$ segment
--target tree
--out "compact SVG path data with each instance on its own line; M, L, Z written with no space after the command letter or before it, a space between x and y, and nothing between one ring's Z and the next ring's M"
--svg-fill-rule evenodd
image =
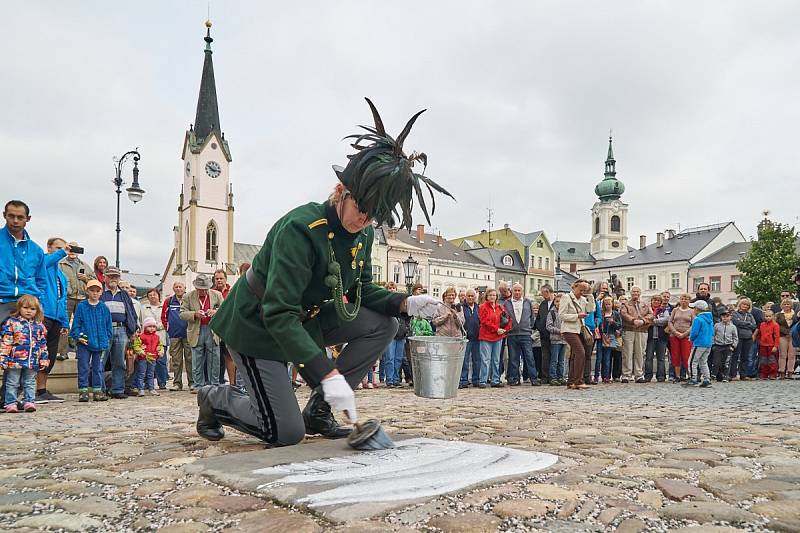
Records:
M752 246L745 256L740 259L736 265L742 276L736 288L737 295L749 297L756 305L762 305L768 301L777 302L781 291L791 288L793 284L791 280L796 268L800 265L800 257L797 253L795 243L797 235L795 228L788 225L773 222L765 217L758 226L758 240L752 242Z

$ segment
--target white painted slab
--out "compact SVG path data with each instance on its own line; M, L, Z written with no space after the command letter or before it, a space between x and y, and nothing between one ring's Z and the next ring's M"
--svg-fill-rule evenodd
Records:
M447 441L423 438L416 438L398 442L396 449L356 453L349 455L274 466L252 471L255 477L266 476L269 482L259 485L258 489L271 491L285 487L295 487L306 496L296 500L314 509L327 506L371 502L395 502L436 496L486 482L496 478L525 474L549 467L559 461L556 455L460 441Z

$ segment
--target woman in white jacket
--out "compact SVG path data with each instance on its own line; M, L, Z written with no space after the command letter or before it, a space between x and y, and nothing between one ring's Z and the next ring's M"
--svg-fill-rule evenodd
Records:
M147 318L153 318L156 322L157 327L156 332L165 348L164 354L156 361L155 373L159 388L165 390L169 375L168 370L166 345L168 344L166 330L162 320L163 305L159 291L155 288L150 288L147 293L147 301L141 304L141 323Z
M581 331L585 328L584 319L588 314L595 312L596 307L594 299L591 293L591 285L587 280L579 279L573 283L571 291L563 296L559 304L558 313L561 320L561 330L562 336L572 350L569 362L569 371L567 383L567 388L583 390L589 387L583 382L584 369L587 357Z

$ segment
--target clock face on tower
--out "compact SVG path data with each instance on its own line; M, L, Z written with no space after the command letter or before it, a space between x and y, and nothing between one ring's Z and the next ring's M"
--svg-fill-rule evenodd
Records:
M210 177L214 178L218 177L221 173L221 166L215 161L209 161L205 167L206 172Z

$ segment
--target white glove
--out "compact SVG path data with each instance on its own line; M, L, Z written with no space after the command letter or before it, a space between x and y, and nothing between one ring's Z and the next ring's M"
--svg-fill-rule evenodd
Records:
M334 410L346 412L349 419L354 423L357 421L357 415L353 391L345 379L341 374L337 374L321 381L325 401L329 403Z
M424 318L432 318L436 313L440 307L444 305L442 301L434 297L427 295L417 295L408 297L406 301L408 315L413 316L420 316Z

